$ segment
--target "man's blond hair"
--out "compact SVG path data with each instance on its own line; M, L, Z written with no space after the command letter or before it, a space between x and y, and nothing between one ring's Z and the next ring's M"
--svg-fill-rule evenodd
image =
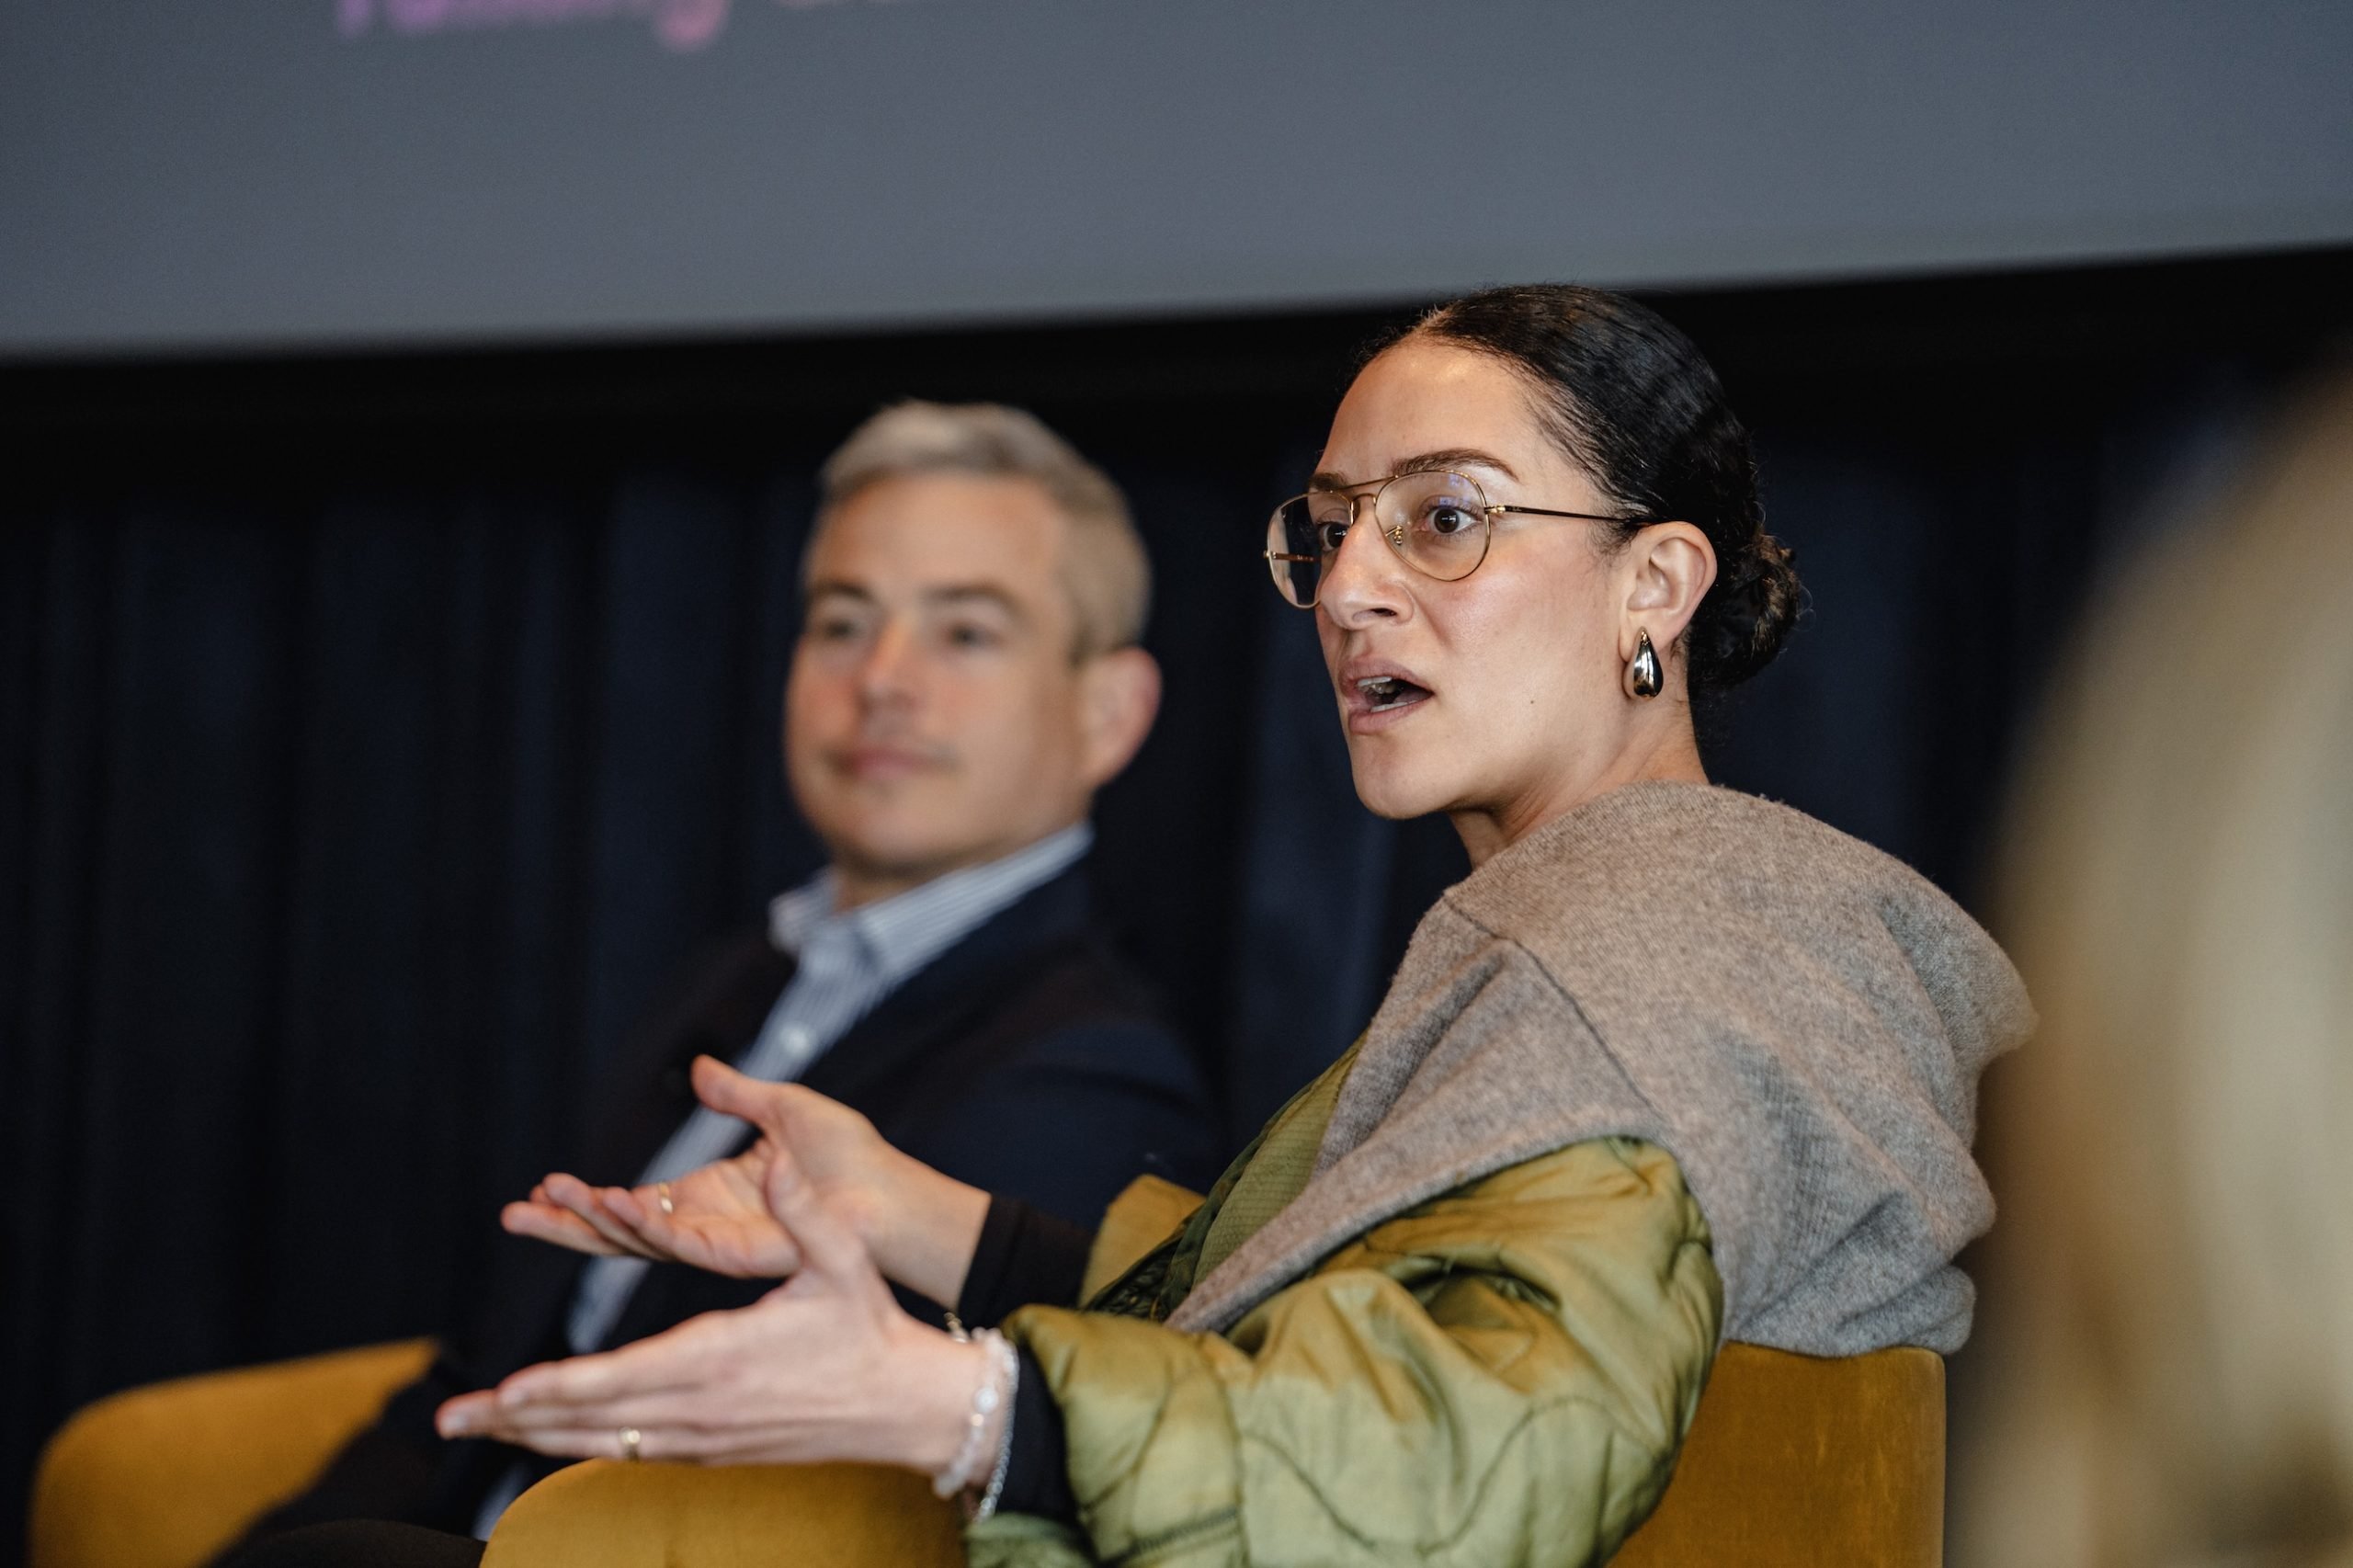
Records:
M910 400L886 408L858 426L822 469L818 527L860 490L886 479L934 473L1024 479L1038 484L1054 502L1069 524L1060 572L1076 616L1076 656L1082 659L1139 642L1147 619L1151 588L1149 562L1124 497L1114 483L1036 417L1019 409L994 403L949 404Z

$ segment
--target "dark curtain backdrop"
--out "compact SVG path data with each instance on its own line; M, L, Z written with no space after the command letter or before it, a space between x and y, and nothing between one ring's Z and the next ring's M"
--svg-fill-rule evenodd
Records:
M1266 508L1302 482L1356 350L1387 318L1357 313L833 340L0 368L12 433L0 500L0 1526L12 1547L38 1443L78 1403L146 1379L430 1330L476 1279L495 1210L558 1157L619 1035L699 937L742 921L817 859L778 781L777 716L815 463L859 417L901 394L1023 402L1065 430L1130 488L1159 572L1151 645L1167 668L1167 707L1150 745L1100 803L1105 902L1132 949L1166 987L1222 1086L1238 1136L1360 1028L1418 911L1464 864L1444 824L1379 824L1355 805L1308 618L1279 604L1254 556ZM1712 727L1711 762L1724 781L1785 799L1886 847L1971 901L2008 750L2088 588L2225 467L2245 425L2347 327L2342 253L2109 271L1687 296L1659 301L1713 354L1757 434L1773 526L1796 545L1814 604L1790 652Z

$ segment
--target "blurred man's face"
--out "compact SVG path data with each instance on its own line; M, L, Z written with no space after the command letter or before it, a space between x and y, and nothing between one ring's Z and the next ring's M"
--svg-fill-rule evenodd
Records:
M786 774L802 812L831 849L846 903L863 903L1013 851L1080 819L1104 773L1086 725L1085 665L1074 660L1076 613L1058 575L1067 524L1045 491L1028 480L926 474L880 481L857 493L829 517L806 562L808 612L785 692Z

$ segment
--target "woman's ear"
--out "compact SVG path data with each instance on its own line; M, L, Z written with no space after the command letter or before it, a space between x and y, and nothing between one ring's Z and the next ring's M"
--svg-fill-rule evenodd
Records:
M1701 529L1688 522L1669 521L1644 526L1628 543L1621 569L1626 574L1627 593L1620 636L1621 658L1632 658L1638 631L1646 631L1662 656L1677 642L1717 574L1717 561L1711 545Z
M1081 667L1079 697L1084 783L1092 792L1120 773L1142 744L1156 716L1162 690L1162 675L1154 659L1140 647L1131 646L1092 656Z

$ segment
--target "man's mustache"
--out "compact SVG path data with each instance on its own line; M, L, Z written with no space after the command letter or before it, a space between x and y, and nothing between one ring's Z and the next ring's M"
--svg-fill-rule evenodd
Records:
M894 766L931 770L955 767L958 758L955 749L944 743L897 733L865 733L826 749L825 756L829 763L844 771L858 771L875 766Z

